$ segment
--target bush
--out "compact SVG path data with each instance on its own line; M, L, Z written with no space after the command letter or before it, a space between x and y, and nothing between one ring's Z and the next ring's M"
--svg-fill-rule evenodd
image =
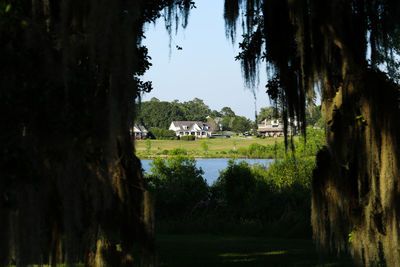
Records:
M247 154L250 156L257 157L262 157L266 154L267 150L267 147L257 143L253 143L251 144L250 144L247 150Z
M180 140L187 141L191 141L195 140L195 136L193 135L185 135L187 136L182 136L181 135Z
M175 148L171 150L170 150L168 154L171 155L186 155L187 153L187 151L185 149L181 148Z
M202 176L204 172L196 167L196 162L194 158L192 158L181 156L177 156L166 160L158 158L154 159L150 165L152 166L151 170L151 174L146 176L148 183L149 190L155 194L156 198L156 216L163 219L174 218L178 218L191 215L196 212L201 205L202 202L207 202L209 189L205 180Z
M315 162L314 158L303 158L299 159L288 157L281 160L277 160L268 167L261 165L257 165L251 166L245 162L238 162L230 161L227 168L221 172L219 177L211 187L212 199L215 205L215 213L224 216L226 220L235 220L239 222L248 221L266 224L274 223L283 227L297 227L296 233L290 235L301 236L310 234L311 177Z
M178 138L175 133L174 131L169 130L162 128L151 128L149 135L155 136L153 137L160 140L177 140Z

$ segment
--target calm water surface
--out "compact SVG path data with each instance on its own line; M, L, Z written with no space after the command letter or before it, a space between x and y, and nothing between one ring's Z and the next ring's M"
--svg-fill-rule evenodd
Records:
M204 171L203 177L206 179L208 184L210 185L218 178L220 170L224 170L227 166L230 159L222 158L215 159L196 159L196 166ZM266 165L264 166L269 166L270 163L273 162L273 159L236 159L235 161L239 162L241 161L245 161L251 165L256 163ZM153 160L141 160L142 166L145 172L150 173L150 168L149 163Z

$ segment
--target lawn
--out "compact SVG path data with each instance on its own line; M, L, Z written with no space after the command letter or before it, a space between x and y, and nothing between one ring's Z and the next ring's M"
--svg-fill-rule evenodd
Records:
M225 152L229 154L229 151L243 149L247 149L250 144L254 143L258 143L262 145L269 145L274 144L277 142L283 142L284 138L283 137L262 139L253 137L249 137L245 138L240 138L218 139L219 138L211 139L199 139L192 141L170 140L151 140L151 147L149 155L146 152L146 140L136 140L135 143L136 154L140 157L156 156L155 155L165 150L171 151L170 150L178 148L182 148L189 152L194 156L199 156L203 157L207 155L211 157L221 157L221 152ZM209 147L207 152L205 154L200 144L205 141Z
M320 258L316 252L312 240L294 239L287 239L256 237L230 236L202 235L158 235L156 241L158 253L158 260L159 266L166 267L190 266L195 267L205 266L209 267L216 266L300 266L353 266L350 258L338 259L334 257Z

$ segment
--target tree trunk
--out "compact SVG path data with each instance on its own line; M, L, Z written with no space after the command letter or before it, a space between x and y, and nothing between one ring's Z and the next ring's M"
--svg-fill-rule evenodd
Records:
M345 65L343 75L343 83L336 92L323 96L323 113L327 122L327 134L326 147L317 154L317 167L313 175L312 223L315 239L320 249L327 251L335 250L340 253L348 251L353 255L358 265L373 266L384 263L388 266L400 266L400 249L400 235L398 231L400 224L400 136L399 87L387 79L385 75L377 70L370 70L350 64L350 67Z

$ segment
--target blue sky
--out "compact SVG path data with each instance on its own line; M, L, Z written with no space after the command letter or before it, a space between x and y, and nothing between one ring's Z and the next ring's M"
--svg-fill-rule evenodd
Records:
M177 99L181 102L187 101L196 97L202 99L212 109L219 110L225 106L230 106L237 115L245 116L253 120L255 110L253 92L245 88L241 73L240 63L233 58L239 53L237 43L240 39L240 34L234 46L225 37L225 32L223 14L223 0L196 0L197 8L192 10L189 20L189 24L186 29L180 28L177 34L172 36L171 51L169 47L169 36L165 29L163 19L160 19L156 25L150 24L146 26L146 38L142 43L148 47L153 66L144 75L143 80L149 80L153 82L153 91L144 95L142 101L146 101L154 97L164 101L172 101ZM257 101L257 110L270 104L264 86L266 82L264 73L262 73L259 87L256 91ZM176 45L181 46L183 50L177 50Z

